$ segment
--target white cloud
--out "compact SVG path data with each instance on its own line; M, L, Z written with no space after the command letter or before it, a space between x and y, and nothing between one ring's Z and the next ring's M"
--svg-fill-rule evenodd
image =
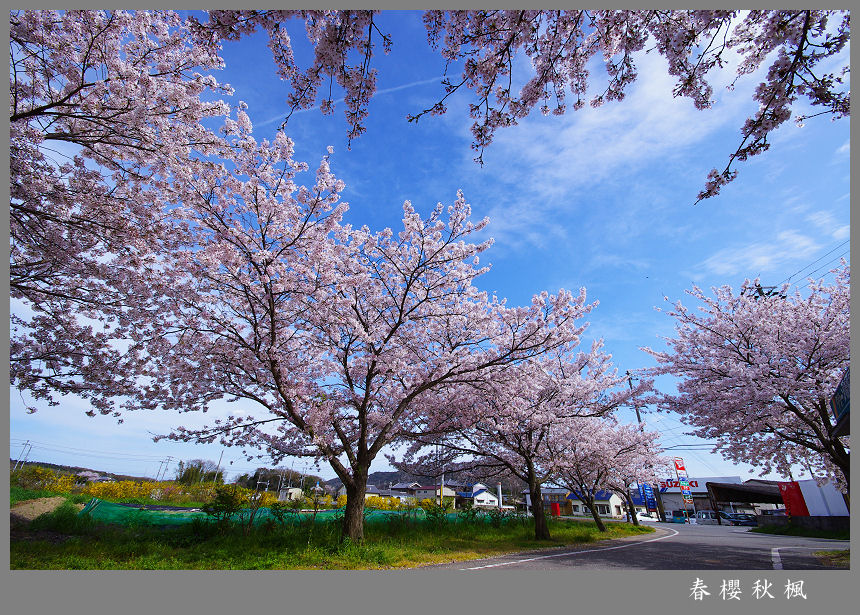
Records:
M850 235L850 225L843 225L833 231L831 235L835 239L840 240L848 238Z
M848 238L850 229L849 225L841 225L830 212L821 210L813 213L806 216L806 220L825 233L836 239L844 239Z
M821 247L812 238L792 230L780 232L771 238L742 246L734 246L723 249L705 260L697 267L697 271L722 277L740 275L754 277L763 272L771 271L783 264L810 258Z

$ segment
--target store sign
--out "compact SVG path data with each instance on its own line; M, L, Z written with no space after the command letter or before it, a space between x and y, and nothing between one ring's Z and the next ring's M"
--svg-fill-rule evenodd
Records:
M646 502L647 507L649 511L657 511L657 504L653 489L650 484L647 483L642 486L644 493L644 498Z
M659 487L662 489L672 488L676 488L680 487L680 480L668 479L668 480L659 482ZM692 480L687 479L688 483L691 488L698 488L698 481L694 479Z
M674 462L675 468L679 475L682 473L686 474L686 471L683 459L679 457L675 457Z

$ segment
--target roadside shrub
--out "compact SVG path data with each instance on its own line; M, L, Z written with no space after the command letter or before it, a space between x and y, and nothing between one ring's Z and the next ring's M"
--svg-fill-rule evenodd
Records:
M347 496L348 495L344 494L338 496L336 502L337 508L345 508L347 501Z
M215 521L216 525L225 531L231 522L231 518L238 514L243 508L249 504L249 500L245 489L233 484L216 487L214 499L202 507L202 510Z
M425 509L427 524L434 528L439 528L443 526L448 522L447 513L450 507L450 503L446 502L444 506L434 505L431 507Z

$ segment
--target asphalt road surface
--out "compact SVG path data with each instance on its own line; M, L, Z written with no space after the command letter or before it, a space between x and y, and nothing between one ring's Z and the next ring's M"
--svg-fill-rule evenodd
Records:
M565 547L431 566L435 568L478 571L500 569L555 570L575 568L583 569L654 570L704 570L708 569L769 570L781 569L794 570L833 569L821 564L813 554L814 551L848 549L851 543L847 541L753 533L746 527L684 524L652 523L656 533L621 539L602 541L573 548Z

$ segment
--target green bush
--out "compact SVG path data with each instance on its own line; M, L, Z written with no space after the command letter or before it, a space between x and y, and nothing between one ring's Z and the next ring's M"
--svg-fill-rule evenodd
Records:
M212 517L218 526L224 531L230 523L232 518L238 514L244 507L248 505L248 499L245 491L237 485L231 484L216 487L214 499L202 507L203 512Z
M494 508L487 511L486 514L490 525L495 528L500 528L505 523L509 521L513 518L513 514L508 511L501 509Z
M95 524L92 518L87 514L83 515L79 515L76 506L68 500L52 511L41 515L32 521L30 525L30 530L46 530L66 534L89 534L93 529Z
M473 524L477 521L479 514L479 510L475 508L471 500L467 500L457 512L457 518L462 523Z

